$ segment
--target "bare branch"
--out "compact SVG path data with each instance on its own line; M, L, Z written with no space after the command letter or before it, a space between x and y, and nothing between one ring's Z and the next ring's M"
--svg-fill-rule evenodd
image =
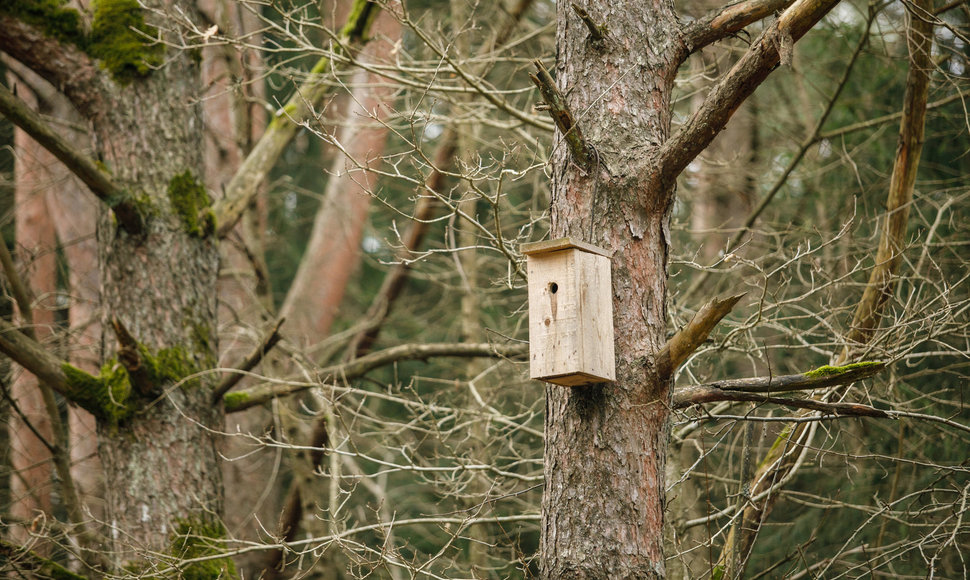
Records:
M24 326L30 330L33 326L33 317L31 305L32 302L30 290L23 281L16 269L13 259L5 243L0 242L0 263L10 286L11 291L16 302Z
M577 165L587 171L592 167L595 157L595 153L585 139L580 128L575 121L575 116L570 112L565 98L556 86L554 81L539 59L534 61L537 73L530 74L530 78L538 88L545 103L545 107L561 133Z
M796 41L806 34L817 22L837 4L839 0L798 0L786 10L774 24L768 27L737 63L709 93L700 109L659 149L657 161L659 179L665 185L672 185L683 169L701 153L724 127L737 108L742 104L779 64L781 59L779 46Z
M367 354L380 333L380 329L395 301L403 289L410 271L410 263L405 255L398 255L398 261L387 273L378 292L365 315L366 325L351 339L347 352L347 358L355 358ZM415 206L412 222L403 239L401 254L416 251L421 245L436 209L440 205L435 197L428 196L420 196ZM442 191L445 181L447 168L453 163L457 148L457 134L455 130L447 129L434 156L434 166L431 173L425 181L425 188L434 191Z
M100 117L105 113L104 96L106 88L106 77L95 61L77 46L51 38L42 31L14 16L0 11L0 30L5 31L0 37L0 49L41 76L66 95L82 115L92 119Z
M688 55L694 53L708 45L739 32L747 26L789 6L793 0L747 0L728 5L710 12L700 18L689 23L685 26L681 34Z
M12 410L19 420L48 451L52 456L58 452L58 447L47 438L44 434L40 432L31 419L20 407L17 402L17 398L11 394L8 386L3 378L0 378L0 391L10 410Z
M722 300L715 298L699 310L687 325L675 334L658 353L656 359L657 371L662 376L670 376L707 338L710 333L720 320L729 313L746 293L742 293Z
M276 323L270 332L259 345L250 352L235 368L242 372L229 374L218 384L213 393L213 403L215 404L245 376L244 374L254 368L273 347L281 340L280 327L285 322L285 318L280 318Z
M362 376L373 369L406 360L421 360L433 357L516 357L527 353L528 347L524 344L502 345L484 343L480 344L464 343L439 343L435 344L414 344L397 346L373 353L352 361L322 369L317 373L317 382L322 383L338 380L348 380ZM271 385L234 393L223 399L227 413L237 412L266 402L272 399L300 392L315 386L314 384L301 383L290 385Z
M421 196L416 203L411 224L402 240L403 244L402 252L398 256L398 261L385 276L379 290L365 316L366 324L352 337L344 358L356 358L367 354L375 341L388 314L408 279L410 268L407 253L416 251L422 244L431 220L440 204L436 198L431 196ZM432 171L423 184L426 190L441 191L444 186L448 168L453 164L458 145L458 135L455 128L448 126L434 155ZM519 0L509 13L502 27L491 41L489 50L507 42L534 0Z
M0 351L22 366L60 394L68 396L69 388L66 375L62 368L65 363L52 355L38 342L28 337L13 325L4 320L0 319Z
M142 217L126 192L114 183L108 173L100 168L89 158L78 151L65 139L52 130L37 113L31 110L7 88L0 85L0 112L56 157L73 173L103 202L114 212L120 225L129 233L136 234L142 231L143 225Z
M59 406L55 397L53 387L38 375L37 386L41 395L54 438L54 443L49 442L35 427L4 388L4 395L21 420L48 449L58 475L62 496L70 521L76 528L76 536L86 552L82 558L85 562L103 564L103 558L90 548L97 544L97 539L86 525L77 489L71 469L70 446L67 428L61 418ZM26 326L23 336L28 341L36 341L36 335L34 331L31 292L18 273L5 243L0 242L0 260L2 268L17 302L20 315Z
M332 89L320 80L333 68L347 65L346 61L334 61L334 57L344 56L363 44L379 7L377 3L367 0L357 0L344 27L332 48L333 56L322 57L310 71L308 80L302 84L284 106L280 109L226 188L225 196L213 205L212 211L216 217L218 237L224 237L231 231L257 193L260 186L296 133L303 119L329 95Z
M851 346L869 342L879 324L881 312L895 286L895 278L901 259L916 173L921 153L929 85L929 75L932 70L931 52L933 24L919 18L911 17L907 35L909 61L899 138L887 201L887 213L880 238L876 261L846 338L846 345L838 357L838 363L849 358ZM758 486L770 481L787 480L797 467L787 456L786 445L772 445L761 463L754 480L753 490L760 491ZM733 550L742 549L747 554L757 537L760 528L756 526L729 535L721 554L722 564ZM748 504L745 509L745 518L749 521L761 521L762 517L771 511L778 494ZM928 5L928 0L917 0L918 7L925 9ZM742 562L737 572L743 574L746 562ZM796 426L791 431L798 434L800 426Z
M841 367L822 367L805 373L772 377L759 377L725 380L707 384L679 388L674 392L672 404L674 408L684 408L696 404L718 401L761 401L766 399L749 397L752 393L775 393L818 389L836 386L844 386L872 376L886 368L886 362L865 362Z
M852 124L835 129L819 133L815 141L816 143L823 140L839 137L858 131L876 127L901 119L903 115L902 110L897 112ZM961 91L933 102L926 105L927 111L936 109L958 100L962 100L970 96L970 91Z
M0 539L0 561L4 562L3 570L12 572L15 577L21 577L24 572L26 577L49 578L70 578L78 580L86 580L87 577L69 571L62 566L51 560L42 557L31 551Z
M576 3L574 1L571 5L574 12L580 19L590 32L589 41L596 43L601 43L605 40L606 26L598 23L590 16L588 12Z
M808 399L795 399L771 396L754 393L724 391L715 387L704 387L704 393L700 402L731 401L764 403L775 404L795 408L819 411L827 414L876 417L883 418L892 417L888 412L867 405L852 403L831 403Z
M845 87L864 47L869 45L869 32L875 16L874 11L868 17L864 31L859 40L852 55L847 64L832 96L828 100L825 109L816 122L812 132L800 144L798 151L794 154L781 174L756 207L745 220L744 224L727 244L725 253L733 251L748 234L750 229L769 205L812 146L821 140L820 132L834 108L835 104ZM690 296L704 285L711 276L711 270L707 270L698 275L686 292L681 296L682 300Z

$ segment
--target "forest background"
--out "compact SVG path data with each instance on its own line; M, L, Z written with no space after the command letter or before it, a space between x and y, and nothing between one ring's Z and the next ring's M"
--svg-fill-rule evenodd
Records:
M647 578L967 577L970 488L968 381L970 122L967 107L970 12L965 2L743 0L723 7L707 0L673 3L409 1L103 0L80 2L0 0L0 48L6 88L0 92L0 214L3 237L3 382L0 479L0 574L12 578ZM619 377L616 386L562 387L529 380L525 260L519 245L566 234L613 250ZM643 52L645 61L624 68L621 56ZM644 239L656 260L631 250Z

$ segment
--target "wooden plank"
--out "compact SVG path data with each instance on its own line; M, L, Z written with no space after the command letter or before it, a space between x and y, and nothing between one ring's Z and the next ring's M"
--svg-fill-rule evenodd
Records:
M568 237L551 240L526 243L520 245L520 250L524 255L533 256L572 248L576 248L583 251L611 258L613 252L585 242Z

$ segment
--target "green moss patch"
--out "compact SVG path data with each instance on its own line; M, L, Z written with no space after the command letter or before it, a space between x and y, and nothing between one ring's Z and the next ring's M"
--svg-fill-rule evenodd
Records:
M371 25L380 9L379 5L371 0L355 0L346 24L340 34L351 41L356 41L365 40L369 31Z
M158 35L157 29L147 24L144 19L143 9L136 0L96 0L93 4L94 13L88 51L94 57L99 59L115 80L122 84L127 84L134 80L145 77L162 62L163 46L150 40Z
M128 417L134 411L136 402L132 400L132 379L125 367L118 360L112 359L105 363L97 377L66 363L61 367L66 376L69 390L66 395L71 401L93 414L101 422L116 424ZM138 376L156 390L165 385L179 382L200 371L192 359L183 348L169 348L153 353L143 345L139 345L140 370ZM196 387L202 383L197 377L181 383L183 388Z
M225 409L227 412L231 412L247 402L250 398L247 393L239 391L240 392L231 392L224 395L223 400Z
M142 362L146 369L149 377L154 385L162 385L168 383L176 383L191 375L195 374L200 371L183 348L168 348L159 350L154 356L146 347L141 346L140 351ZM199 379L192 379L183 383L183 387L199 386Z
M203 518L193 518L176 522L175 532L172 536L172 555L183 561L191 559L218 555L223 548L221 540L226 536L225 528L221 523ZM210 559L185 565L180 568L178 578L186 580L223 580L239 578L231 558L223 557Z
M99 375L95 376L66 363L61 367L66 376L70 391L66 396L73 402L91 413L100 420L114 424L127 417L131 410L128 404L131 393L131 385L127 371L119 362L111 360L104 364Z
M154 68L162 64L163 45L152 40L158 36L158 30L145 22L143 9L137 0L93 0L93 20L90 34L85 33L79 11L69 8L67 0L0 0L0 12L12 15L22 21L41 30L47 35L59 41L73 43L93 57L101 61L102 66L109 71L116 82L127 84L134 80L148 76Z
M60 41L73 43L81 47L85 45L86 39L81 26L80 14L74 9L67 7L67 0L0 0L0 12L14 16L25 23L38 28L48 35Z
M843 374L850 371L862 368L866 368L883 364L878 362L858 362L840 366L835 366L825 365L804 373L806 377L815 378L821 378L834 376Z
M215 230L215 222L213 212L207 211L211 205L212 201L205 188L189 170L172 178L169 183L168 196L174 210L179 217L186 231L192 235L199 237L211 235Z

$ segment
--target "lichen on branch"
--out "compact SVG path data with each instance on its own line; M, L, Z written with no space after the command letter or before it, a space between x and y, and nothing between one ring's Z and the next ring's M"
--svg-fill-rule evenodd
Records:
M874 368L884 366L884 363L873 361L866 361L837 366L824 365L803 374L807 377L813 378L830 377L841 375L857 369L870 368Z

